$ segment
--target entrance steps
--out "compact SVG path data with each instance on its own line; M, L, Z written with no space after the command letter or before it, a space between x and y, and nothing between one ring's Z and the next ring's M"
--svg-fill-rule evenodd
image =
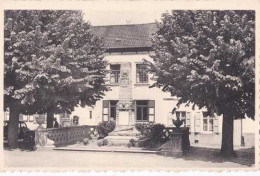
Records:
M127 146L127 145L130 141L132 138L134 141L138 141L138 138L134 136L106 136L108 137L104 138L108 140L108 145L111 146Z
M117 145L122 145L126 146L130 141L132 138L134 141L138 141L138 136L140 136L140 132L136 130L136 129L133 125L130 125L126 126L117 126L114 131L113 131L110 133L108 135L105 139L109 140L108 141L108 144L114 146L112 145L119 146Z

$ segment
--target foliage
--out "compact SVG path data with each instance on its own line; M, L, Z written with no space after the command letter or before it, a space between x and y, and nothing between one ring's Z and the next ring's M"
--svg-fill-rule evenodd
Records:
M86 145L89 143L89 139L88 138L84 138L83 140L83 144Z
M135 126L137 130L141 133L141 137L139 143L140 146L145 146L152 147L157 145L158 144L164 143L167 139L164 132L165 127L163 124L159 124L151 123L152 122L145 124L136 124Z
M128 144L127 142L127 146L128 148L133 147L133 145L130 141Z
M134 139L130 139L128 145L127 143L127 147L131 148L129 147L135 147L136 146L136 142L139 142Z
M229 10L221 11L211 11L207 10L201 11L187 11L181 10L163 14L160 22L157 23L158 31L152 36L152 41L155 52L153 56L153 62L146 61L150 70L154 75L153 79L155 82L151 87L158 87L174 96L178 97L178 106L183 103L201 108L206 107L210 113L216 113L223 116L222 144L221 151L229 154L233 152L233 119L248 117L254 119L255 113L255 74L254 70L255 60L255 11L233 11Z
M83 106L88 105L92 105L103 96L103 91L107 91L104 85L105 69L106 63L103 59L103 52L102 45L98 38L94 36L90 33L90 25L83 21L82 13L79 11L67 11L62 10L58 11L38 10L9 10L5 12L4 45L4 92L5 108L12 106L14 102L18 102L20 109L24 114L41 113L45 112L52 107L55 112L73 111L74 107L79 104Z
M184 103L196 105L200 108L205 107L211 112L219 114L229 113L234 117L239 118L247 116L254 119L255 87L254 70L255 48L255 17L253 11L173 11L169 13L162 14L162 21L158 23L158 32L153 35L152 39L153 47L155 51L153 58L154 63L149 63L156 82L153 86L161 87L163 91L169 92L174 96L179 97L178 105Z
M108 145L108 140L106 139L100 139L102 140L98 140L97 144L100 148L102 146Z
M52 126L52 119L53 113L61 113L66 111L69 113L74 110L74 106L94 105L97 100L101 99L107 89L104 80L106 73L106 63L103 58L103 53L102 44L98 38L90 33L90 25L83 20L83 16L80 11L58 10L6 10L4 13L4 108L10 108L10 120L12 128L8 133L10 133L8 143L14 147L17 147L17 121L19 113L27 114L42 113L49 113L47 124Z
M115 128L115 122L113 121L106 121L99 123L99 125L97 127L97 131L99 135L99 138L103 138L107 136L108 134L108 133L112 132Z
M103 145L108 145L108 140L106 139L101 140L103 141Z

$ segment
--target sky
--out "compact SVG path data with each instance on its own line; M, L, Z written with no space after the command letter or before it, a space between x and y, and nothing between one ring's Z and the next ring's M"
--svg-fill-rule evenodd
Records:
M147 10L134 10L124 11L120 10L114 11L116 10L111 11L107 10L101 10L95 11L83 10L85 20L90 22L90 24L94 26L111 25L130 24L134 24L151 23L156 21L157 20L159 21L162 13L166 12L166 10L160 10L149 11Z

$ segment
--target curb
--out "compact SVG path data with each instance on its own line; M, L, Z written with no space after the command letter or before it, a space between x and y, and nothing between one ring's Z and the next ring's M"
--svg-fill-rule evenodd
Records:
M78 151L95 152L109 152L126 153L138 153L149 154L153 154L162 153L159 151L144 150L122 149L117 149L113 148L109 149L97 149L91 148L93 149L89 148L90 149L84 148L55 148L52 150L63 151Z

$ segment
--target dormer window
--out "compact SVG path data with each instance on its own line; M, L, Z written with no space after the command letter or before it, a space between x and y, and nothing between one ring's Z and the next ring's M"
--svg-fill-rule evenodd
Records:
M120 65L118 64L111 64L110 67L111 72L110 77L110 83L113 84L117 84L119 83L120 73Z

